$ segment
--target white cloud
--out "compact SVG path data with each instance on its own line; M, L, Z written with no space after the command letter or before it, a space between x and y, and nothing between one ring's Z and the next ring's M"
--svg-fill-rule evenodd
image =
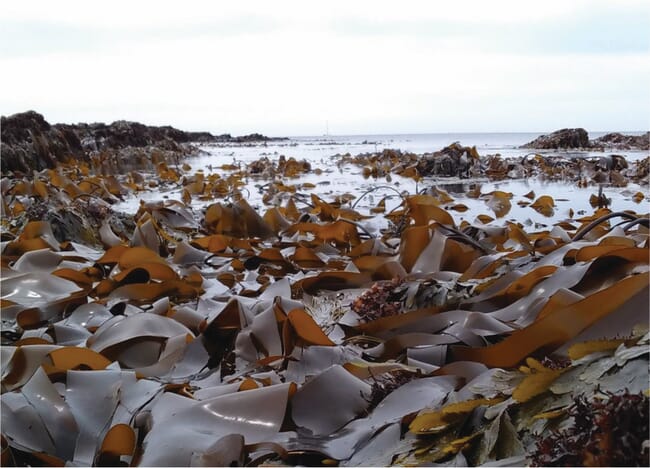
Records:
M529 27L551 32L556 25L574 24L585 11L599 11L597 2L549 2L535 10L518 2L455 2L447 4L416 2L374 2L322 3L318 9L310 2L255 2L242 5L234 2L118 2L104 12L85 2L20 2L9 3L1 16L4 24L48 24L22 50L18 44L0 59L3 114L33 108L44 113L49 121L107 121L123 118L186 128L238 133L257 131L273 134L321 134L328 119L332 133L549 130L572 124L592 129L640 129L648 124L650 60L643 48L623 54L584 53L553 44L545 53L526 54L518 45ZM627 15L648 10L640 4L627 2ZM381 29L395 26L400 34ZM358 32L344 29L356 23ZM531 37L543 45L545 37Z
M289 22L327 22L343 17L355 17L379 20L437 19L446 20L511 22L542 19L567 14L590 3L586 0L573 1L549 0L542 6L532 8L516 0L497 0L490 2L459 0L452 2L437 2L405 0L398 4L388 0L358 0L354 2L339 0L318 3L295 0L280 0L272 2L261 0L251 0L244 2L216 2L205 0L190 0L181 3L174 0L116 0L103 7L81 0L69 0L61 2L53 2L45 0L24 0L3 5L3 17L12 20L46 20L69 24L85 24L93 26L108 25L114 27L143 26L153 24L172 26L181 23L201 23L207 18L229 17L240 14L256 14L285 20Z

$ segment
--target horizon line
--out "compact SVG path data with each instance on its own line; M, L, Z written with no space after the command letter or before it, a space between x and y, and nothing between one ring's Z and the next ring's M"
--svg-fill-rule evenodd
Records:
M504 130L494 131L483 130L479 131L460 130L450 131L403 132L375 133L351 133L303 134L263 135L272 138L294 138L317 137L321 138L366 136L421 135L441 135L466 134L549 134L562 129L569 128L583 128L589 133L642 133L649 132L650 130L636 129L629 129L589 130L584 127L572 127L562 126L552 130L544 130L508 131ZM147 123L137 120L131 120L124 118L120 118L109 123L100 121L57 122L53 123L48 122L52 125L62 124L67 125L100 123L109 125L116 122L123 121L138 123L148 126L157 127L169 126L185 132L207 132L217 136L225 134L233 134L229 131L185 129L170 123L158 124ZM32 111L41 115L47 121L46 116L40 112L33 109L29 109L24 111L1 116L6 118L14 115ZM262 133L258 130L254 130L243 134L234 136L244 136L256 133Z
M324 138L341 137L364 136L390 136L401 135L405 136L430 135L480 134L549 134L562 129L569 128L585 128L583 127L562 127L554 130L546 131L448 131L426 132L416 132L402 133L398 132L388 133L348 133L324 134L320 135L308 134L295 135L273 136L276 138L294 138L315 137ZM589 133L643 133L650 132L650 130L590 130L584 129Z

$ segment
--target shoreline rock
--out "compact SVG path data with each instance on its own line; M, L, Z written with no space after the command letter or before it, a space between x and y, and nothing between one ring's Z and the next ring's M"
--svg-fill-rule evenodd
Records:
M228 142L237 143L262 142L288 140L288 138L273 138L256 133L234 137L229 134L215 135L208 132L188 132L169 126L148 126L141 123L121 120L109 124L101 123L49 124L41 114L31 111L1 117L1 140L2 172L18 171L23 172L53 168L57 162L69 162L74 160L89 161L91 157L99 152L115 152L118 157L127 157L132 152L127 150L137 148L149 153L156 151L167 151L179 155L199 151L191 143Z
M592 147L606 149L629 150L637 149L642 150L650 150L650 132L646 132L645 134L636 136L637 135L627 135L616 132L607 134L592 141Z
M563 149L588 148L591 146L587 131L582 128L565 128L553 132L549 134L540 136L536 139L521 146L521 148L538 149Z
M606 150L650 150L650 132L640 135L627 135L616 132L610 133L593 140L589 139L588 132L582 128L565 128L553 132L549 134L543 135L519 147L529 149L582 149L597 150L601 151Z
M87 160L80 140L77 134L69 128L58 128L49 124L42 115L33 111L29 111L7 117L2 116L0 120L1 134L1 140L2 172L13 171L27 172L31 170L38 170L54 167L58 161L66 162L72 159L78 159Z
M462 178L469 178L474 168L480 168L480 158L475 145L474 147L462 146L458 141L438 151L424 154L418 161L417 166L420 175L425 176L458 176Z

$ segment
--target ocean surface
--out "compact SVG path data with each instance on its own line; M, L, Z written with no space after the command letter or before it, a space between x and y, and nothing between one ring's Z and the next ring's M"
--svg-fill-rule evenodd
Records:
M454 142L459 142L465 146L476 146L480 156L499 154L504 157L522 156L529 153L558 154L567 157L588 157L619 153L631 161L649 156L647 151L533 151L519 147L541 135L541 133L441 133L436 134L415 134L293 137L285 140L256 144L208 144L200 146L202 153L185 161L193 168L190 174L201 168L206 174L215 173L227 175L220 167L225 164L245 165L262 157L275 161L282 155L311 162L312 169L321 168L322 174L308 173L297 178L285 179L282 183L297 185L300 192L308 196L313 192L327 201L338 195L349 193L360 199L355 206L362 213L373 207L384 197L388 211L400 203L401 199L394 191L413 194L424 189L435 187L446 191L459 203L465 204L469 209L463 213L451 211L457 223L464 219L473 222L478 214L494 215L487 204L487 197L473 199L466 196L465 192L480 184L481 193L486 194L494 190L513 192L512 208L496 222L515 221L542 228L562 219L568 219L571 210L577 216L594 212L588 200L591 194L598 194L598 185L581 188L574 182L550 182L537 179L512 179L495 182L486 179L426 178L419 183L407 178L391 175L391 180L364 178L359 167L352 165L337 166L341 155L377 152L386 149L397 149L419 154L437 151ZM635 184L622 188L604 186L604 194L612 200L610 208L614 210L633 210L640 213L648 213L648 189ZM140 200L181 199L181 187L140 193L116 205L117 210L133 213L138 209ZM521 197L532 190L537 196L550 195L556 199L556 209L551 217L545 217L531 208L517 205L517 201L530 201ZM249 203L263 213L267 207L262 202L265 181L250 178L242 191ZM193 200L192 205L197 209L219 200L208 202ZM632 197L638 192L646 193L646 198L638 204ZM299 189L304 182L316 185L313 189ZM592 132L589 137L594 139L609 132ZM628 134L641 134L644 132L624 132Z
M533 151L519 147L543 134L538 132L529 133L442 133L420 134L368 135L347 135L339 136L329 135L305 137L290 137L289 140L270 142L265 145L257 145L250 147L234 144L214 145L210 151L217 154L229 153L226 148L232 148L231 153L235 156L258 158L262 153L267 155L278 154L311 160L349 153L353 155L390 149L397 149L418 154L437 151L455 142L459 142L465 146L476 146L480 155L484 156L498 153L505 157L522 156ZM536 150L547 155L557 153L569 156L591 156L602 155L602 152L579 151L572 150L560 151L547 150L543 151ZM645 156L648 152L638 151L616 151L631 160L638 159ZM589 138L594 139L611 132L591 132ZM640 135L645 132L624 132L633 135ZM224 151L214 150L221 147Z

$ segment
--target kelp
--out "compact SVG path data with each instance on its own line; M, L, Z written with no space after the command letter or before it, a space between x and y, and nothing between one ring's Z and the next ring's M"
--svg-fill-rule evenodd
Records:
M647 392L648 335L647 298L648 276L648 215L604 209L556 220L558 199L529 192L522 201L505 191L482 193L479 185L468 194L494 213L457 221L470 207L436 186L415 194L392 194L365 208L354 195L304 194L318 186L288 179L316 171L304 162L288 158L230 165L210 174L155 160L156 184L177 190L180 200L141 203L130 230L111 222L110 204L149 184L139 172L113 177L65 166L3 184L3 211L21 222L2 227L2 464L140 465L317 464L544 463L565 460L551 447L558 441L582 463L619 460L611 449L623 439L602 410L635 415L644 424L640 392ZM420 160L412 154L391 151L340 160L364 166L368 177L409 176L419 180L428 173L463 177L480 172L496 179L539 170L553 180L574 167L542 155L510 162L496 157L481 161L476 149L455 145ZM65 237L51 223L32 216L34 203L80 203L95 210L96 241L90 248ZM514 209L535 210L548 219L548 227L503 220ZM261 186L264 214L243 196L246 179L271 181ZM624 448L641 446L648 436L628 427L635 441ZM585 450L565 442L586 431ZM587 424L597 427L608 445L600 447ZM598 415L587 423L575 417L594 407Z

